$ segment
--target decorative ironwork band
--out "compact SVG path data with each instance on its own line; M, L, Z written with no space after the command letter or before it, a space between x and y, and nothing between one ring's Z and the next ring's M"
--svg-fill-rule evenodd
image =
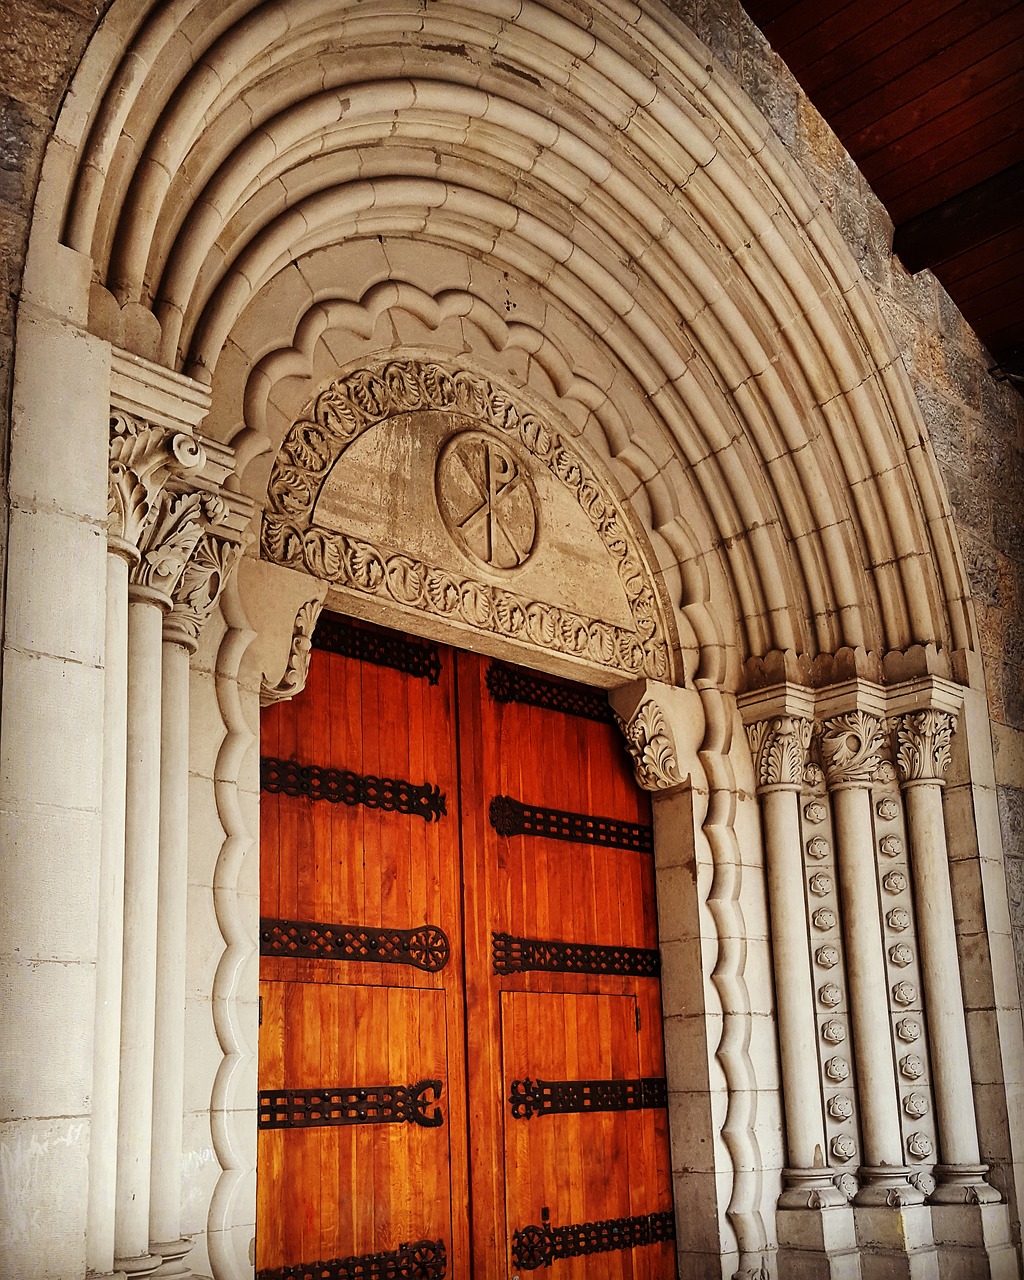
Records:
M674 1216L670 1211L557 1227L549 1226L549 1210L545 1207L542 1211L542 1225L530 1225L519 1229L513 1234L512 1259L514 1267L527 1271L549 1266L555 1261L670 1241L675 1239Z
M524 938L492 931L492 962L495 973L503 975L530 970L635 976L657 976L660 971L660 955L657 949L650 949Z
M324 613L320 617L312 639L312 647L393 669L418 678L426 678L431 685L438 684L443 664L438 647L431 643L412 640L395 634L370 631L356 626L337 615Z
M261 918L260 927L260 955L408 965L429 972L442 971L450 957L450 940L441 928L429 924L410 930L364 928L356 925L315 923Z
M560 684L493 660L487 668L486 682L493 699L501 703L522 703L608 724L616 724L615 716L605 695L590 689Z
M530 1119L537 1115L635 1110L665 1108L667 1104L667 1084L664 1078L651 1077L632 1080L572 1080L552 1081L524 1079L511 1081L509 1098L513 1119Z
M426 1079L413 1084L327 1089L261 1090L259 1094L258 1128L273 1129L396 1123L410 1123L425 1127L441 1127L444 1118L439 1105L443 1082L438 1079Z
M275 1269L258 1270L254 1280L443 1280L447 1273L447 1255L444 1240L425 1240L399 1245L396 1250L310 1263L295 1264Z
M261 757L260 764L261 791L292 796L306 796L312 799L420 816L429 823L447 814L446 797L435 784L413 784L407 781L297 763L272 757Z
M499 795L492 799L489 808L489 820L496 831L503 836L528 835L573 842L582 842L649 853L653 852L653 829L649 826L624 822L610 818L530 806L507 796Z

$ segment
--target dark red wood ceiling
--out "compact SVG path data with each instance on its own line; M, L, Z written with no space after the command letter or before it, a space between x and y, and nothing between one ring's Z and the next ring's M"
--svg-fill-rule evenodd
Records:
M1024 90L1024 2L1020 0L852 0L829 5L819 0L744 0L747 11L848 150L888 210L896 227L894 248L911 272L930 266L998 362L1016 363L1024 375Z

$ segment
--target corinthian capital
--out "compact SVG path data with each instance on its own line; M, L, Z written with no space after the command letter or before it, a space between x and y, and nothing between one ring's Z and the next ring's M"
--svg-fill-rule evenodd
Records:
M226 537L222 528L207 515L207 520L173 590L171 611L164 623L164 637L194 652L197 648L201 632L218 601L226 583L244 548L244 543Z
M746 730L754 762L758 788L781 786L800 789L812 732L812 723L810 719L792 715L782 715L747 724Z
M926 709L905 713L895 718L897 748L896 763L901 783L922 781L941 782L950 762L950 744L956 725L956 715L946 711Z
M823 721L820 728L821 753L828 785L855 784L867 785L872 781L881 762L880 751L883 739L882 722L880 717L861 710L854 710Z
M110 417L108 490L108 535L111 548L133 562L139 561L141 545L156 517L160 507L165 484L172 475L185 475L205 465L206 456L202 446L188 433L152 425L127 413L116 411Z

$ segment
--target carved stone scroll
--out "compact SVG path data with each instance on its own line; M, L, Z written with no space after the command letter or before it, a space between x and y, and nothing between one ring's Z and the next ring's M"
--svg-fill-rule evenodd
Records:
M677 785L681 780L675 749L663 712L655 700L650 699L642 703L628 723L619 721L634 764L634 772L639 785L649 791L664 790Z
M881 755L883 736L881 718L861 710L854 710L826 720L821 724L820 743L825 772L830 787L849 783L870 784L882 762Z
M261 684L260 702L263 707L294 697L304 689L308 674L312 651L312 638L323 606L321 600L316 599L306 602L300 607L294 621L292 639L283 676L272 686L264 679Z

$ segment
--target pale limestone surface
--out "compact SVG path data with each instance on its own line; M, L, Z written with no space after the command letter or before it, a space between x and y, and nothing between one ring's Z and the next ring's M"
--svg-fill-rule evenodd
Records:
M559 432L588 463L622 524L671 651L658 724L621 709L642 782L654 790L673 1168L680 1214L680 1275L856 1275L1011 1274L1021 1145L1021 1033L996 797L1021 755L1013 727L996 725L994 771L981 654L956 532L927 434L936 428L884 288L816 200L821 157L787 155L753 102L686 28L659 7L520 5L395 4L377 18L357 6L277 2L213 40L219 8L202 2L179 16L160 6L137 32L131 4L117 0L83 62L45 163L20 320L11 445L11 522L0 809L12 828L18 889L6 898L13 1106L3 1137L23 1180L5 1191L17 1208L0 1259L17 1276L81 1276L89 1183L85 1151L93 1054L94 933L103 747L106 488L109 406L136 405L153 425L181 424L225 445L220 494L243 520L240 490L262 508L282 444L314 394L338 377L396 356L486 378ZM772 954L757 776L735 695L788 681L846 695L852 677L866 678L884 709L886 690L931 672L966 688L945 802L956 925L981 1153L1013 1211L994 1205L779 1211L785 1152ZM185 1042L181 1232L197 1237L185 1266L220 1279L251 1274L255 1165L259 702L301 665L302 608L325 597L327 581L255 560L255 541L199 637L190 694ZM367 433L361 463L391 497L375 524L365 485L332 472L323 510L402 551L458 558L438 518L408 532L415 510L434 511L431 468L398 466L380 442L423 425L411 419ZM584 583L597 618L622 623L621 587L559 490L538 478L540 521L563 530L555 557L537 567L546 609L575 607ZM603 685L631 684L637 671L566 655L543 639L515 649L482 631L476 647ZM436 613L384 604L371 617L456 642L461 634ZM747 75L708 16L690 16L734 71ZM71 1066L55 1080L28 1044ZM68 1129L39 1136L53 1114L73 1117ZM335 583L331 603L361 611ZM806 797L836 798L811 779Z

